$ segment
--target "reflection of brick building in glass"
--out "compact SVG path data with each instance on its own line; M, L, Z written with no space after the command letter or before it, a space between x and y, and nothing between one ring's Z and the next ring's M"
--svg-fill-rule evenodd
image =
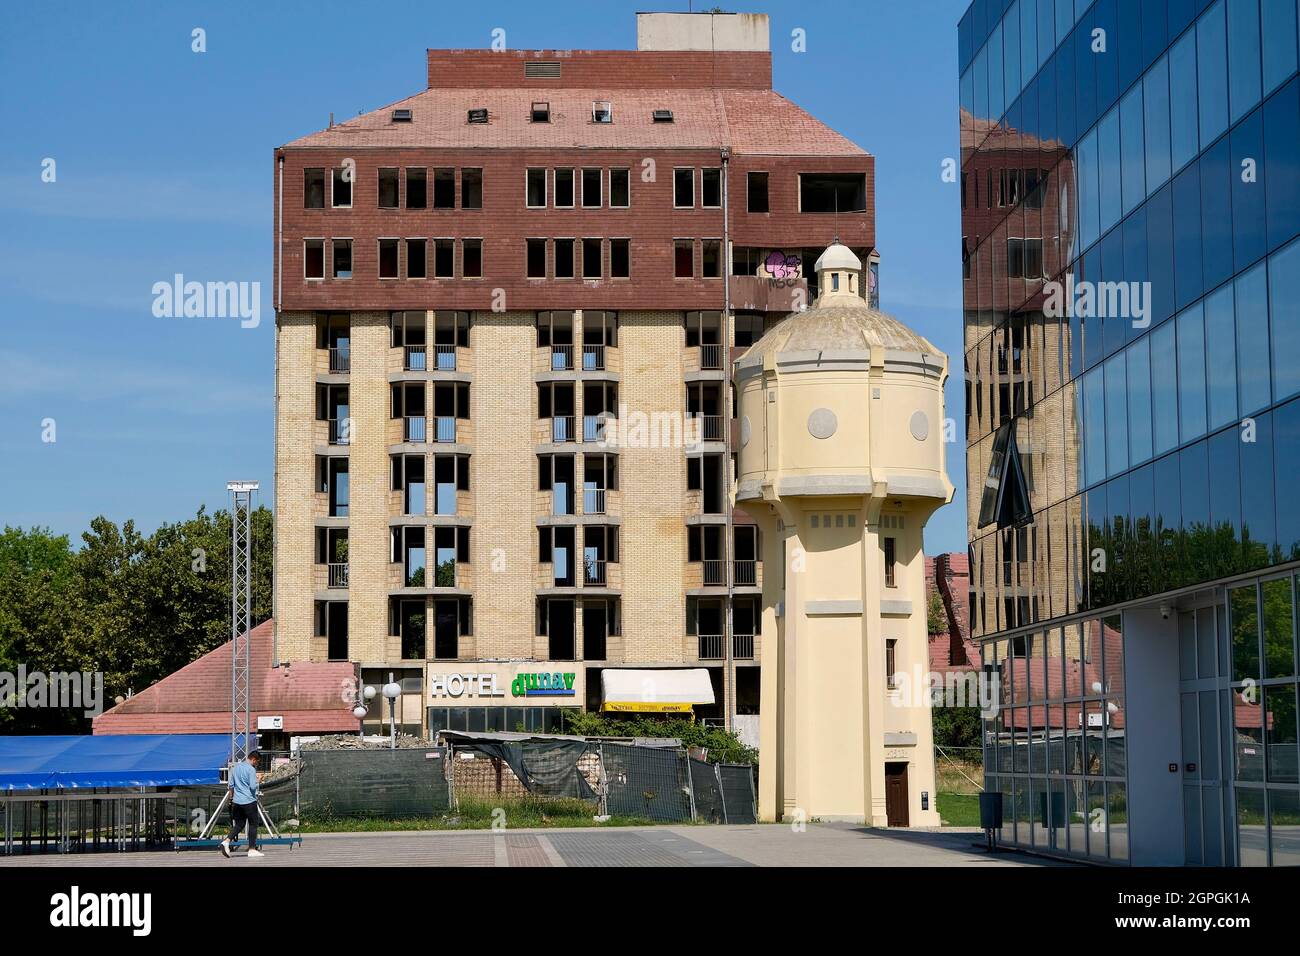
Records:
M1300 83L1295 4L1242 0L975 1L959 25L971 633L1010 697L986 731L986 785L1005 797L1004 839L1055 853L1145 864L1294 865L1300 862L1300 731L1297 722L1296 572L1300 569L1300 510L1286 494L1300 463L1300 189ZM1045 282L1063 283L1070 306L1061 317L1045 314Z

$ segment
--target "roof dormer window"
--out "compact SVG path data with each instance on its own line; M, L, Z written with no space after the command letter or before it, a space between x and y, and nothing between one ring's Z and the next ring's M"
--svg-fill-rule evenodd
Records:
M610 101L593 101L592 106L592 122L606 124L612 122L612 109Z

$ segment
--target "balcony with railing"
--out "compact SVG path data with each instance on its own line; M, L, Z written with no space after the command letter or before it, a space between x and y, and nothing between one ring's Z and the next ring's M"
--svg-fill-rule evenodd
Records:
M326 443L332 446L346 446L350 444L352 421L350 417L330 418L324 421Z
M407 345L403 347L403 371L423 372L428 370L427 345Z
M350 346L337 346L328 348L328 369L331 374L344 374L350 372Z
M590 443L604 443L606 438L608 423L613 420L613 416L607 412L603 412L596 414L583 416L583 442Z
M334 562L327 565L327 571L328 575L327 584L328 588L347 588L349 584L349 565L345 562Z
M606 346L602 344L583 344L582 349L582 371L606 371Z
M718 415L691 414L692 428L697 430L689 438L701 441L720 442L724 440L724 416Z
M719 343L705 343L686 347L683 364L685 372L690 373L722 371L724 367L724 347Z
M756 646L755 635L751 633L732 633L733 658L739 660L751 660L755 658Z
M403 421L403 430L402 441L410 443L423 443L427 441L427 417L422 416L404 416Z
M582 513L586 515L604 515L609 513L608 508L609 504L608 489L600 487L587 486L583 488L582 501Z
M557 415L550 418L550 442L555 443L566 443L576 441L576 437L574 428L575 422L575 415Z
M760 562L750 559L738 559L733 561L733 583L738 587L751 587L760 586Z
M570 344L553 344L542 348L542 352L546 356L545 369L551 371L574 371L574 346Z
M725 640L723 634L698 634L697 639L697 656L699 660L725 660Z

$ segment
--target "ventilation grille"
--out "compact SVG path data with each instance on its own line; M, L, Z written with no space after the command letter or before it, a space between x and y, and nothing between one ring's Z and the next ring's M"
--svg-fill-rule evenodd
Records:
M557 61L526 61L524 65L524 78L537 78L558 79L561 75L561 64Z

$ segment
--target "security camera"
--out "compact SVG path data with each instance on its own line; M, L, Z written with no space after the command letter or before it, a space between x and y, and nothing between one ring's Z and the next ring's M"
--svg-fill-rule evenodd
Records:
M1167 620L1171 617L1171 610L1170 606L1166 604L1162 604L1160 607L1160 612L1162 619Z

